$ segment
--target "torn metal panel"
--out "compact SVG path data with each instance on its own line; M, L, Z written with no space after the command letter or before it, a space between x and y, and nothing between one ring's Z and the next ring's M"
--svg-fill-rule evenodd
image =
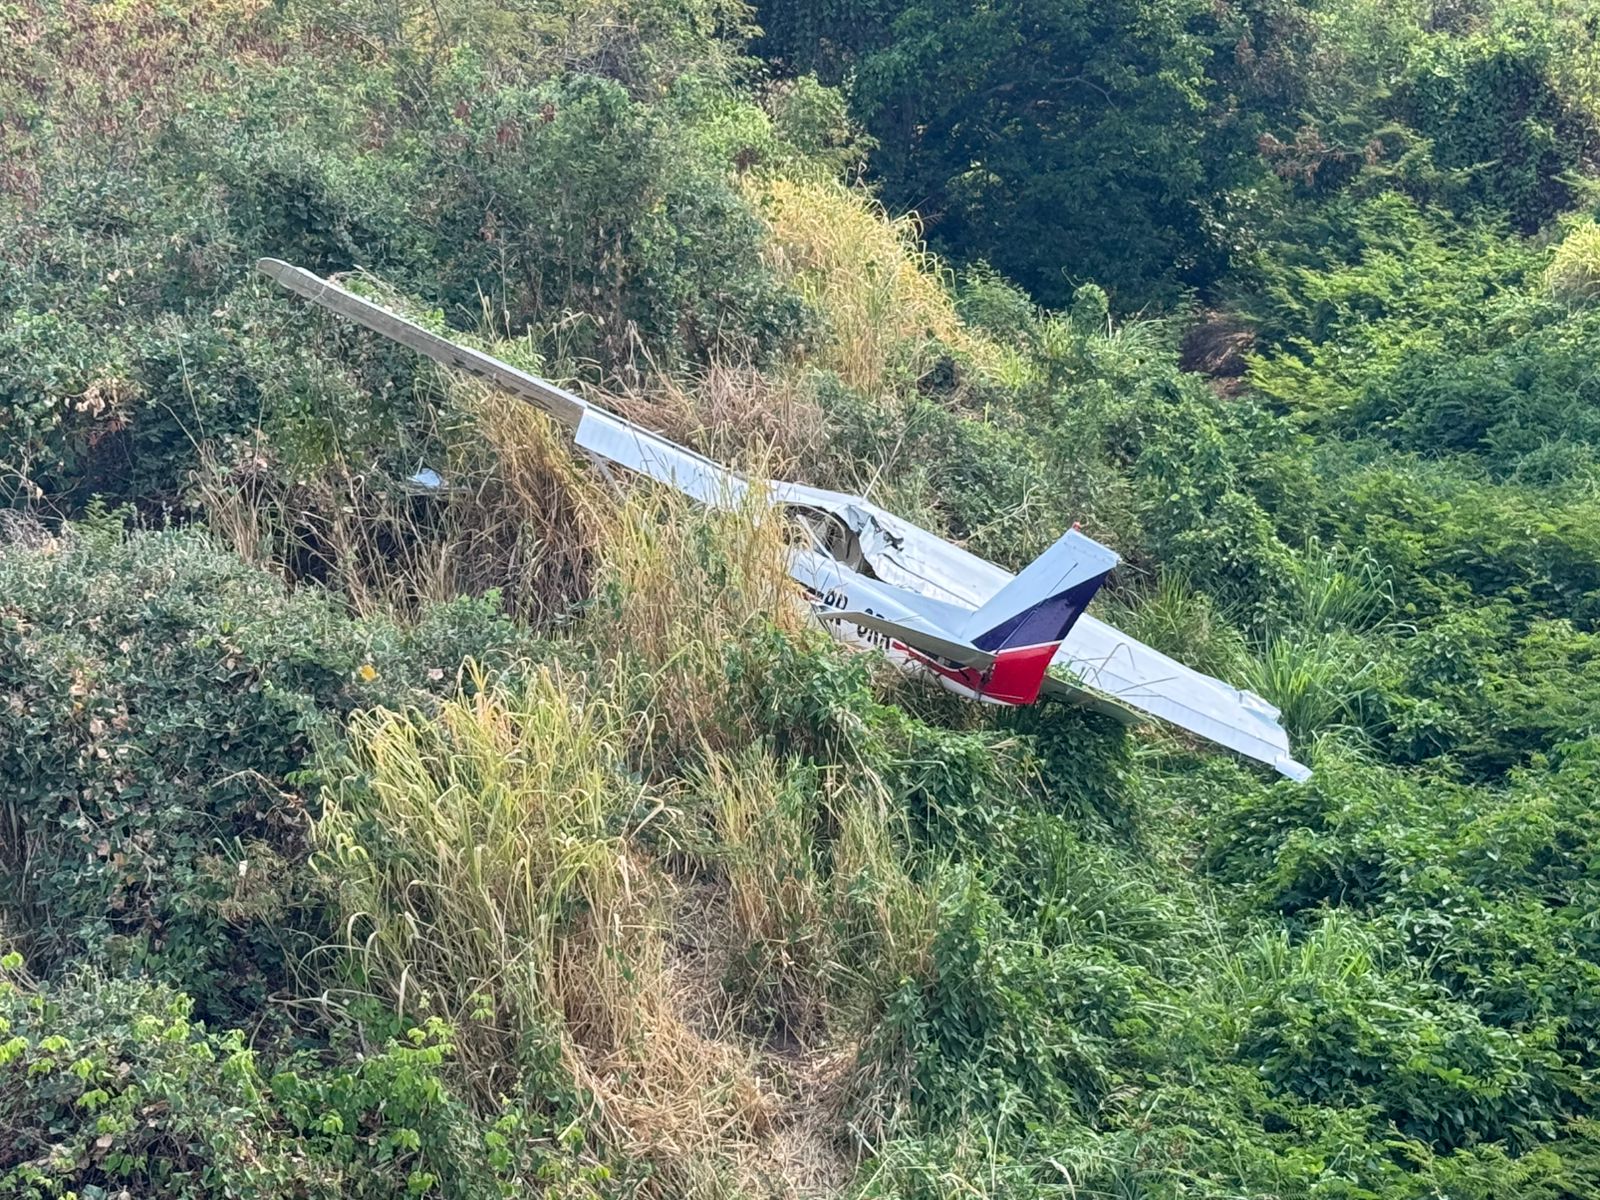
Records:
M878 578L939 600L977 609L1012 579L1010 573L859 497L792 483L772 483L772 498L779 503L825 510L839 519L855 536L863 557Z

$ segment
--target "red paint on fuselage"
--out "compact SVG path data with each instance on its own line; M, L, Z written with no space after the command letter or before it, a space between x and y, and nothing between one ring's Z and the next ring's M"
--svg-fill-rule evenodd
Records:
M1002 650L996 655L993 663L984 670L942 664L908 645L896 641L893 646L958 690L964 690L981 699L1008 705L1025 705L1034 703L1038 698L1047 669L1059 647L1059 642Z

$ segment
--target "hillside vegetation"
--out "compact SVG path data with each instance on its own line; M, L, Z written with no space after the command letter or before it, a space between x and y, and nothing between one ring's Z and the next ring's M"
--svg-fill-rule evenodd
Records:
M1586 1200L1600 1187L1600 225L1600 10L1588 1L1136 0L757 4L723 0L15 0L0 4L0 1196L680 1198ZM789 591L781 532L749 511L711 514L583 465L544 416L305 305L250 269L261 255L289 259L754 472L851 490L1016 568L1077 522L1125 558L1099 610L1133 635L1278 704L1312 781L1298 786L1152 725L1131 730L1066 704L1009 711L959 703L828 641ZM449 486L426 496L405 481L426 464Z

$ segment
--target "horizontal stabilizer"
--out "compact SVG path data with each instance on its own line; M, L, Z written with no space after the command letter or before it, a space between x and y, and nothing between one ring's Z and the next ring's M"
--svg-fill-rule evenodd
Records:
M969 645L946 638L927 630L884 618L868 612L841 610L819 610L816 615L821 622L850 624L879 633L925 653L937 655L960 665L980 669L990 666L996 660L994 655Z
M1310 770L1294 759L1276 709L1263 699L1186 666L1094 617L1084 616L1056 654L1054 663L1068 668L1080 683L1096 692L1269 765L1288 778L1299 781L1309 777ZM1077 691L1076 687L1051 680L1045 690Z

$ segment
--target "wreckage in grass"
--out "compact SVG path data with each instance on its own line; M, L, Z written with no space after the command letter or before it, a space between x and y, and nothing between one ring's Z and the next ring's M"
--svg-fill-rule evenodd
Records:
M1147 714L1303 781L1310 771L1293 758L1277 709L1255 695L1193 670L1087 614L1087 604L1119 559L1115 553L1074 528L1016 576L856 496L786 482L768 481L760 495L796 518L805 535L791 548L789 568L820 622L842 642L881 650L895 664L969 698L997 704L1027 705L1048 694L1064 694L1131 722ZM465 371L532 403L571 430L576 447L596 460L653 478L708 506L723 507L744 502L751 482L739 474L555 385L476 350L452 342L315 274L276 259L262 259L257 267L283 286L449 368Z

